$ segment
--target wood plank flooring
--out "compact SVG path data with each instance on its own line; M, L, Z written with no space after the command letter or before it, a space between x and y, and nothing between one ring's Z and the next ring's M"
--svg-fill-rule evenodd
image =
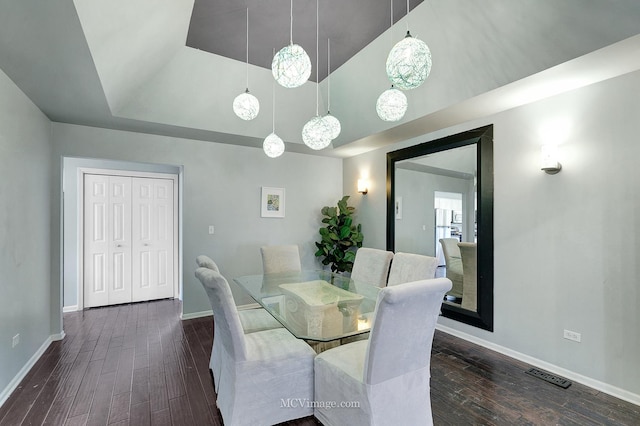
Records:
M65 339L52 344L0 410L0 426L11 425L222 425L222 419L216 407L212 380L208 368L213 329L211 317L184 321L179 320L180 304L176 300L162 301L117 306L64 314ZM441 332L436 332L433 348L431 392L434 423L440 425L640 425L640 407L620 400L576 383L565 390L523 373L531 366ZM290 425L315 425L320 424L312 417L286 423Z

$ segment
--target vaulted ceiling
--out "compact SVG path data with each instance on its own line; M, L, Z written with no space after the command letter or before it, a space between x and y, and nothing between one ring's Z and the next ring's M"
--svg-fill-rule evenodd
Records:
M402 19L407 4L396 0L394 19L399 21L390 30L389 0L320 0L320 70L326 69L326 38L332 38L331 113L342 121L343 133L321 155L347 156L413 137L622 74L640 69L640 3L636 0L536 0L479 2L475 0L411 0L411 13ZM52 121L259 147L272 126L271 96L273 83L269 66L271 50L287 44L290 1L171 0L0 0L0 67ZM404 36L407 27L431 47L434 65L426 84L407 93L410 108L401 123L382 122L375 113L375 100L389 85L383 66L390 47ZM320 114L327 111L327 79L321 76L319 85L311 81L296 89L275 88L275 127L290 151L319 154L302 145L300 129L316 113L316 87ZM234 97L245 89L246 7L250 16L250 86L262 104L259 117L249 123L237 118L230 107ZM309 0L294 1L294 39L312 55L315 51L315 1Z

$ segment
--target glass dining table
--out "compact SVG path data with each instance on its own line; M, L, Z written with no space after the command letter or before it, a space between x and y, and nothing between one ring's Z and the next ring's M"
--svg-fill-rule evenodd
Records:
M250 294L255 300L296 337L307 341L330 342L365 333L370 330L379 287L356 281L338 274L323 270L306 271L236 277L233 281Z

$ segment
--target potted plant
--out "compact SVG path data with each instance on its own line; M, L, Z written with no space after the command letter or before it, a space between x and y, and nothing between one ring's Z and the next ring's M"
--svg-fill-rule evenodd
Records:
M363 237L360 224L354 225L352 216L355 212L355 208L346 204L350 196L345 196L337 203L337 207L332 207L326 206L321 209L321 214L325 217L321 220L326 226L320 228L321 241L315 243L318 249L315 254L316 257L322 257L322 265L331 265L331 271L340 273L352 271L356 249L362 247Z

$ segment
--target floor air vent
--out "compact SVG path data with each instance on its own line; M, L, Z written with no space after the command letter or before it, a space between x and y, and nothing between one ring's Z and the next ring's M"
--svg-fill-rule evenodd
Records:
M525 373L533 376L553 384L565 389L571 386L572 382L562 377L558 376L552 374L535 368L531 368L525 372Z

